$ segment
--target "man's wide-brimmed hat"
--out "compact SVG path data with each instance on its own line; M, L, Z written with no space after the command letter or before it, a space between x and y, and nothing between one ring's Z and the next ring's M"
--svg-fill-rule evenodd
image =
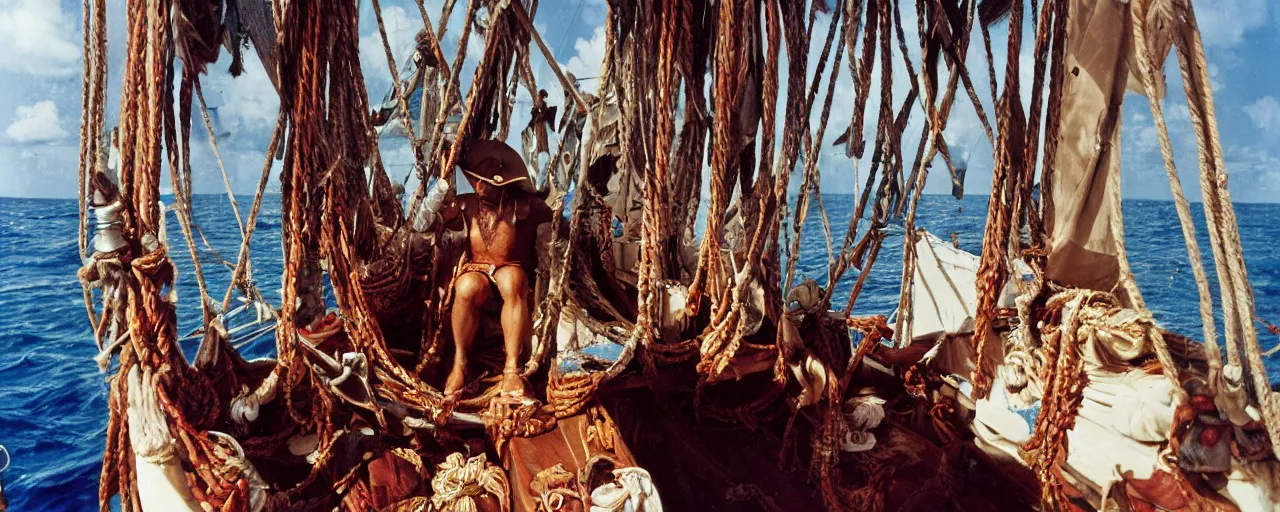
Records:
M472 140L467 142L459 166L467 176L494 186L503 187L514 184L527 191L531 191L532 187L526 166L518 152L503 142L494 140Z

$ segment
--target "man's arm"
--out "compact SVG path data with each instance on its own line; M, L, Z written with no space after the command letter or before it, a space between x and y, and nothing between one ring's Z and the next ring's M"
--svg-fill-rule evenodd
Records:
M542 199L535 197L529 197L528 203L529 207L528 218L534 226L539 226L551 222L554 218L555 213Z
M436 182L413 214L413 228L419 231L425 231L435 224L445 212L441 211L447 201L451 187L448 181L441 179Z

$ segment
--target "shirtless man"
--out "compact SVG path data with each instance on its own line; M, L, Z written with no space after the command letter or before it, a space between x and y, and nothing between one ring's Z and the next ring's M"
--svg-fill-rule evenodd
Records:
M452 330L456 350L453 365L444 390L446 397L457 397L464 385L469 352L478 328L480 308L496 289L502 300L501 323L504 340L505 362L499 391L510 396L521 396L525 394L524 382L520 375L519 358L522 347L530 342L532 325L529 278L524 265L532 259L538 226L552 220L553 212L533 191L525 165L516 151L502 142L489 140L469 141L459 166L476 192L458 196L440 210L439 218L448 229L466 230L469 250L462 268L453 283ZM441 204L448 185L442 180L427 201L427 208Z

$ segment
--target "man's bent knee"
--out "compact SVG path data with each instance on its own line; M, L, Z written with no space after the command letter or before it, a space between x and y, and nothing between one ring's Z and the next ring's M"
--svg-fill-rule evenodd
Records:
M504 301L521 301L525 299L525 295L528 290L528 281L525 273L522 268L514 266L507 266L497 270L494 275L494 280Z
M483 275L473 272L460 275L455 281L454 288L455 303L461 303L474 305L478 305L488 298L489 290L489 281Z

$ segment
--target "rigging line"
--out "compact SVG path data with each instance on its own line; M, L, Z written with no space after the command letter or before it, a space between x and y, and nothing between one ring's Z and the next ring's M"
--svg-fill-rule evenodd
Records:
M241 278L248 264L250 242L257 225L257 220L263 196L267 186L273 161L273 157L280 145L287 118L287 111L282 108L278 111L278 116L271 140L268 145L263 169L246 224L246 228L236 260L236 265L232 273L231 281L225 293L221 310L225 311L230 303L233 292L236 288L236 281Z
M556 56L560 53L568 37L573 24L578 18L581 8L585 1L586 0L580 0L575 12L566 26L562 39L557 46L555 53Z
M211 150L221 173L228 198L231 204L242 238L245 232L245 225L239 209L239 205L234 195L225 166L221 157L211 119L202 91L201 83L198 78L194 82L194 90L199 103Z
M399 102L399 106L405 113L409 112L406 96L407 92L403 90L383 20L382 12L378 0L372 0L372 4L391 77L393 81L393 91ZM419 143L412 127L412 123L407 116L401 116L408 139L415 146ZM417 79L421 81L421 71ZM377 151L377 145L374 145L375 151ZM380 159L380 151L378 155Z

